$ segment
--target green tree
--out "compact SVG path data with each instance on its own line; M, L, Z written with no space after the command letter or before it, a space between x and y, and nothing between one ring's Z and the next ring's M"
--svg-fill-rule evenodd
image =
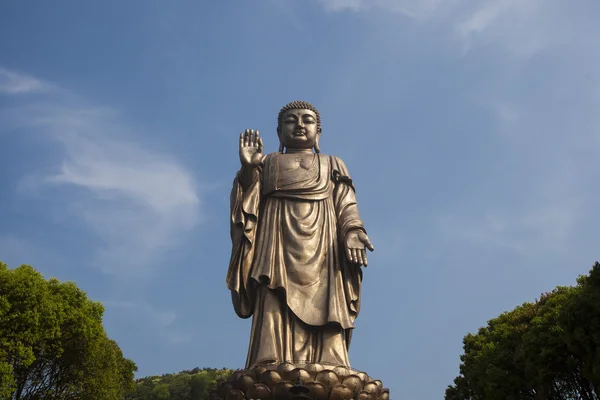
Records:
M152 399L155 400L168 400L171 398L169 389L169 385L165 383L156 386L152 391Z
M482 328L475 334L467 334L463 340L464 353L461 357L460 374L446 391L445 398L449 400L497 400L545 399L549 400L580 399L589 400L598 398L598 349L600 338L598 322L600 317L600 265L596 263L589 276L579 278L577 287L557 287L553 292L543 294L535 303L526 303L489 321L486 327Z
M136 380L136 384L135 391L127 396L127 400L156 400L161 399L176 400L209 400L211 391L216 387L217 383L229 377L234 371L229 369L199 368L192 369L173 374L167 374L160 376L152 376L141 378Z
M201 400L208 399L209 392L211 388L211 379L208 373L197 373L192 376L190 383L190 395L191 400Z
M190 400L191 392L191 387L190 383L191 379L192 379L190 375L184 374L179 374L173 378L169 384L170 399L177 400Z
M596 262L589 275L579 277L576 295L569 299L561 314L561 325L565 331L566 341L569 348L582 363L582 375L593 384L595 393L600 395L600 263Z
M53 278L47 280L31 266L25 265L10 270L6 264L0 262L0 384L0 397L16 400L51 399L81 399L118 400L134 388L133 374L137 367L132 361L124 358L117 344L107 337L102 325L103 306L99 303L89 300L84 292L71 282L62 283Z

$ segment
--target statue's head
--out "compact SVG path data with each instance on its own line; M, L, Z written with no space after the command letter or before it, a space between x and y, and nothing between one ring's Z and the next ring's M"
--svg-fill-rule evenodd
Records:
M314 148L317 153L319 152L318 142L321 134L321 124L320 115L317 109L310 103L303 101L293 101L282 108L278 115L278 122L277 131L280 142L280 152L283 152L284 148L293 149L310 149Z

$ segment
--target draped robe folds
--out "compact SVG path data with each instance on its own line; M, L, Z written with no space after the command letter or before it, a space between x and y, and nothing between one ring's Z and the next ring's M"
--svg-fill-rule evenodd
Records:
M268 362L318 362L349 366L348 351L352 329L360 308L360 290L362 275L360 267L349 262L345 256L344 239L351 230L365 230L359 215L353 185L343 161L337 157L314 154L308 166L291 171L281 170L279 161L280 153L272 153L266 157L262 166L254 169L251 184L243 188L236 175L230 199L232 253L226 280L231 293L235 312L242 318L253 316L253 320L246 367Z

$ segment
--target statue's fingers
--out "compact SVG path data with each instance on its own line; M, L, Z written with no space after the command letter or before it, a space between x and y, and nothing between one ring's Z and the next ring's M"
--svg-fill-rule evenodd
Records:
M374 251L374 247L367 236L365 235L363 242L367 248L371 251Z
M250 138L250 146L252 147L256 147L256 135L255 130L252 129L251 131Z
M364 249L360 249L362 250L359 250L361 258L361 262L366 268L368 264L367 262L366 251Z
M355 249L351 249L352 257L352 262L354 263L358 263L358 261L357 250Z
M350 248L346 248L346 255L349 262L352 262L352 257L351 250Z
M259 137L258 142L258 152L261 153L263 152L264 147L262 139L262 137Z
M249 129L246 129L244 136L244 145L245 147L249 145Z
M363 251L362 249L357 249L357 263L360 265L364 265L363 254L362 255Z
M244 145L244 135L242 132L240 135L240 147L243 147Z

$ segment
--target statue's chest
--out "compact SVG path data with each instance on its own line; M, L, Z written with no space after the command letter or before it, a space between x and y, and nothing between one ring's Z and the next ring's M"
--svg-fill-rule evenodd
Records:
M278 154L271 159L267 170L266 188L267 192L280 190L303 189L307 189L314 186L319 180L320 175L323 171L323 165L320 164L326 164L326 160L321 160L316 154Z
M280 173L285 172L293 175L295 173L302 173L305 171L309 170L315 161L315 155L309 155L308 156L302 155L297 156L292 154L286 154L279 157L277 161Z

